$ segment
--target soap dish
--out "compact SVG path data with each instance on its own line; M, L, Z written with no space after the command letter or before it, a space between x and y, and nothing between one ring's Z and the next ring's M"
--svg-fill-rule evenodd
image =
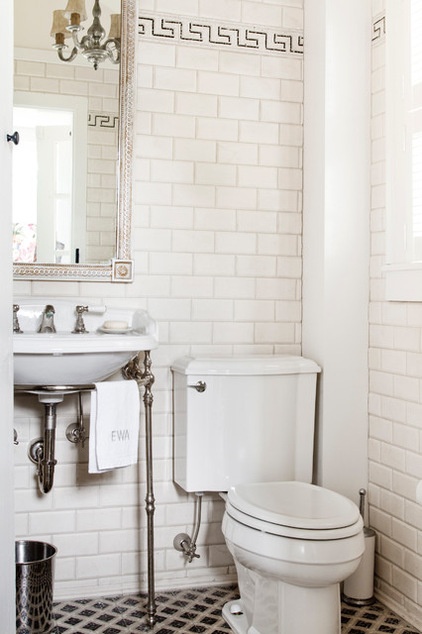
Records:
M103 333L108 334L125 334L133 331L133 327L119 328L109 328L102 326L97 329Z

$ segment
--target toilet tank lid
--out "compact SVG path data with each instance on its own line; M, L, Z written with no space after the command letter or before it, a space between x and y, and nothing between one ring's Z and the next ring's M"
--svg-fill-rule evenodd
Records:
M321 371L320 367L312 360L300 356L286 355L252 355L248 356L223 356L195 357L185 356L175 361L171 366L172 371L187 375L273 375L296 374L317 373Z

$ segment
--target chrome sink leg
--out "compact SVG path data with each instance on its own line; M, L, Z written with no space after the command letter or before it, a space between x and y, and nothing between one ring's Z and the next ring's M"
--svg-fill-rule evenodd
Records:
M150 351L145 351L143 365L143 369L141 369L139 355L130 361L123 369L123 376L127 379L133 379L137 381L139 389L144 388L143 398L145 413L145 432L146 454L146 489L145 506L147 517L147 542L148 584L147 619L149 627L153 628L156 622L155 578L154 561L154 523L155 501L153 486L152 429L152 413L153 395L151 389L155 379L151 371L151 364Z

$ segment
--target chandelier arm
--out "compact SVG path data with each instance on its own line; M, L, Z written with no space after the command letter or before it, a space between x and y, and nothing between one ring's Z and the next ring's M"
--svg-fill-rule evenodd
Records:
M109 60L114 64L120 63L120 39L116 38L109 38L104 44L104 49L108 52Z
M79 42L79 39L78 41L77 31L73 30L72 32L72 36L74 47L75 48L76 48L78 52L81 52L85 50L86 46L87 42L88 44L90 40L90 38L88 35L84 35Z
M61 61L66 62L70 62L74 60L77 55L78 51L76 47L73 48L68 57L63 56L63 51L68 46L57 49L58 56Z

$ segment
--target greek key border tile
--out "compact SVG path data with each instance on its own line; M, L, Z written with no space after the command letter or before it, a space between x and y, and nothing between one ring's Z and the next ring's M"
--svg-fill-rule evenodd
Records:
M251 51L256 51L274 54L303 55L303 32L266 28L257 28L252 26L220 24L187 18L176 19L172 17L164 17L144 14L138 17L138 34L149 39L157 38L166 39L194 44L235 48Z
M163 17L143 14L138 17L138 35L150 39L164 39L196 44L237 48L245 50L303 56L304 44L303 32L263 28L259 29L251 26L219 24L186 18ZM386 33L386 18L383 14L375 17L372 26L372 43L378 43L383 40Z
M384 14L376 17L373 23L372 38L372 43L377 43L383 39L386 33L386 18Z
M118 116L112 113L88 112L88 127L96 127L110 129L117 129L119 120Z

